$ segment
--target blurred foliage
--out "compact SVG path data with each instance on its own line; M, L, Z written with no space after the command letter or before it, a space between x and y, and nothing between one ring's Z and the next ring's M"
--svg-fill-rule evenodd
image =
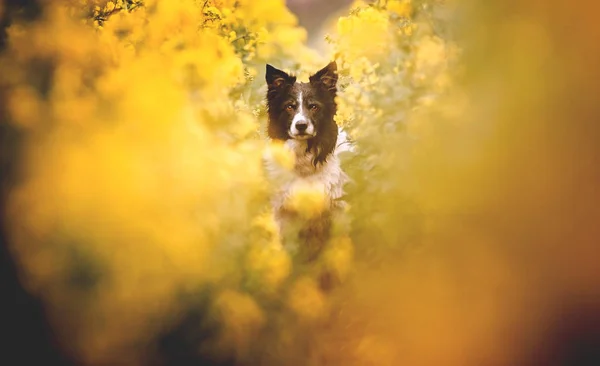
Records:
M433 105L440 96L448 93L453 85L452 81L458 71L459 48L451 39L449 30L448 5L438 1L392 0L354 3L349 15L338 20L334 34L328 38L340 63L341 89L339 100L338 123L347 127L351 136L357 141L360 151L347 166L356 183L349 188L355 219L353 225L354 234L361 241L377 243L358 247L362 255L369 258L368 263L381 263L389 254L389 250L404 251L408 248L418 246L425 221L422 204L416 201L414 176L410 172L410 163L415 146L427 142L427 125L414 116ZM455 114L466 106L464 102L453 106ZM373 181L381 182L374 186Z
M82 365L234 364L239 365L394 365L569 364L571 348L579 353L587 343L557 336L561 347L554 347L553 326L580 309L595 312L600 299L597 259L598 219L598 84L599 35L592 5L587 12L557 0L549 2L487 1L382 0L355 3L347 16L339 18L328 39L340 69L338 123L350 132L358 151L342 160L353 181L348 187L349 216L336 222L336 233L317 262L301 264L283 248L268 205L270 188L261 161L266 154L285 169L294 161L280 145L264 142L264 62L297 73L301 79L328 61L305 46L305 34L281 0L176 0L112 1L88 0L38 1L41 12L17 13L0 1L0 15L11 13L5 48L0 56L1 121L24 136L17 186L11 190L6 211L9 246L27 290L42 300L61 349ZM309 188L289 203L309 216L323 203ZM338 285L324 290L323 281Z
M254 80L266 61L292 60L290 52L306 50L306 63L314 56L303 46L304 34L282 2L206 1L183 0L179 1L43 1L41 18L33 21L15 19L7 30L8 43L0 61L3 72L0 81L6 97L7 122L26 134L22 184L12 192L8 207L11 247L22 269L22 278L28 290L43 299L62 346L76 358L92 364L127 364L148 362L142 349L151 345L158 333L165 331L189 305L177 299L202 290L211 283L222 283L231 295L221 295L214 305L226 310L243 298L260 319L262 311L250 296L234 293L247 285L244 272L266 293L272 293L288 275L290 264L268 219L268 187L262 172L262 151L266 143L258 138L262 118L263 80ZM250 322L247 326L258 326L262 322Z

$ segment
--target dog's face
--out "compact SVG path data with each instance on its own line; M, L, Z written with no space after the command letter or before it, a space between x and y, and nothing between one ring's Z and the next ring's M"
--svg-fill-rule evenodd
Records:
M337 126L334 120L336 110L335 95L336 97L337 69L336 64L333 62L310 77L308 83L302 83L296 82L296 77L288 74L269 65L266 68L266 81L268 85L267 102L269 118L268 133L270 138L280 140L294 139L299 140L307 140L309 149L315 149L316 155L315 164L325 160L326 156L332 152L337 138Z

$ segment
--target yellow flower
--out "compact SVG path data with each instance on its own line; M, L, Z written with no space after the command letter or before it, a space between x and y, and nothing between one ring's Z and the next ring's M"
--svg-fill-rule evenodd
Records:
M291 194L285 204L287 208L297 213L301 216L306 218L310 218L320 215L327 207L327 199L324 187L322 184L315 182L308 182L302 181L295 184L291 189Z
M114 2L110 1L108 1L104 9L106 12L110 12L114 10L115 10L116 6Z
M248 268L252 275L256 277L260 283L261 290L268 292L274 292L279 286L289 275L291 268L291 261L288 254L281 246L276 237L277 241L263 245L256 245L251 249L246 261Z
M215 306L219 319L222 323L223 327L220 335L221 341L233 348L239 352L243 352L256 336L265 323L265 315L253 298L248 295L231 290L224 290L218 297L216 301Z
M293 170L295 165L295 155L290 149L286 148L282 141L270 141L266 148L265 155L268 160L275 162L279 166L289 171Z
M327 269L333 272L338 279L342 280L346 278L350 270L353 257L353 248L351 240L349 237L336 237L329 242L324 253L324 264Z
M338 52L352 61L361 56L365 56L371 59L385 55L386 47L390 41L390 30L388 16L372 7L367 7L360 10L358 14L345 17L339 19L337 24L338 42Z
M264 316L262 311L256 303L250 296L231 290L226 290L219 295L216 301L216 307L227 326L238 328L244 328L245 325L260 326L264 321Z
M274 237L278 235L278 227L273 215L273 212L269 211L259 215L255 218L253 222L253 226L254 226L270 235Z
M387 2L387 9L399 15L400 16L408 17L410 16L412 11L412 7L411 0L391 0Z
M292 287L288 299L288 306L300 317L305 320L312 321L320 318L325 315L327 308L327 303L323 293L319 290L315 281L307 277L304 277L296 281Z
M437 65L445 61L445 46L442 40L437 37L433 36L424 38L419 44L417 49L415 62L418 69L421 69L432 66Z

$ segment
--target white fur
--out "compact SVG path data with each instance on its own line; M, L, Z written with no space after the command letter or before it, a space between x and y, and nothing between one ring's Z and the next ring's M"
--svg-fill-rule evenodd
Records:
M307 128L304 132L308 135L314 135L314 126L306 116L304 113L303 100L303 95L300 91L297 102L298 104L298 110L293 119L290 128L290 136L294 137L299 134L299 130L295 127L298 122L307 122Z
M339 129L335 150L327 158L325 162L316 166L313 165L314 153L312 152L306 153L307 144L307 140L300 140L290 139L285 142L285 147L293 151L296 159L294 170L291 172L279 166L269 158L266 159L266 166L269 177L279 188L273 196L272 203L276 214L283 209L286 201L291 195L295 188L306 183L316 185L322 186L326 195L330 209L342 206L343 202L340 200L344 194L344 185L348 182L349 178L341 169L340 162L338 155L342 152L349 151L353 151L353 147L347 138L347 134L343 130Z

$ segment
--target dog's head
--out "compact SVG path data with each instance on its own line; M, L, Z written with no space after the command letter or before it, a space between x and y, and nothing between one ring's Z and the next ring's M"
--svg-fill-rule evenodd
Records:
M310 77L308 83L296 82L296 77L285 72L277 69L270 65L266 65L266 81L268 85L267 102L269 122L268 127L268 134L270 138L278 140L286 140L291 139L307 141L307 150L312 150L315 154L314 164L325 161L328 155L332 153L335 147L338 131L334 118L336 111L336 105L335 101L337 78L337 67L335 61L331 63Z

